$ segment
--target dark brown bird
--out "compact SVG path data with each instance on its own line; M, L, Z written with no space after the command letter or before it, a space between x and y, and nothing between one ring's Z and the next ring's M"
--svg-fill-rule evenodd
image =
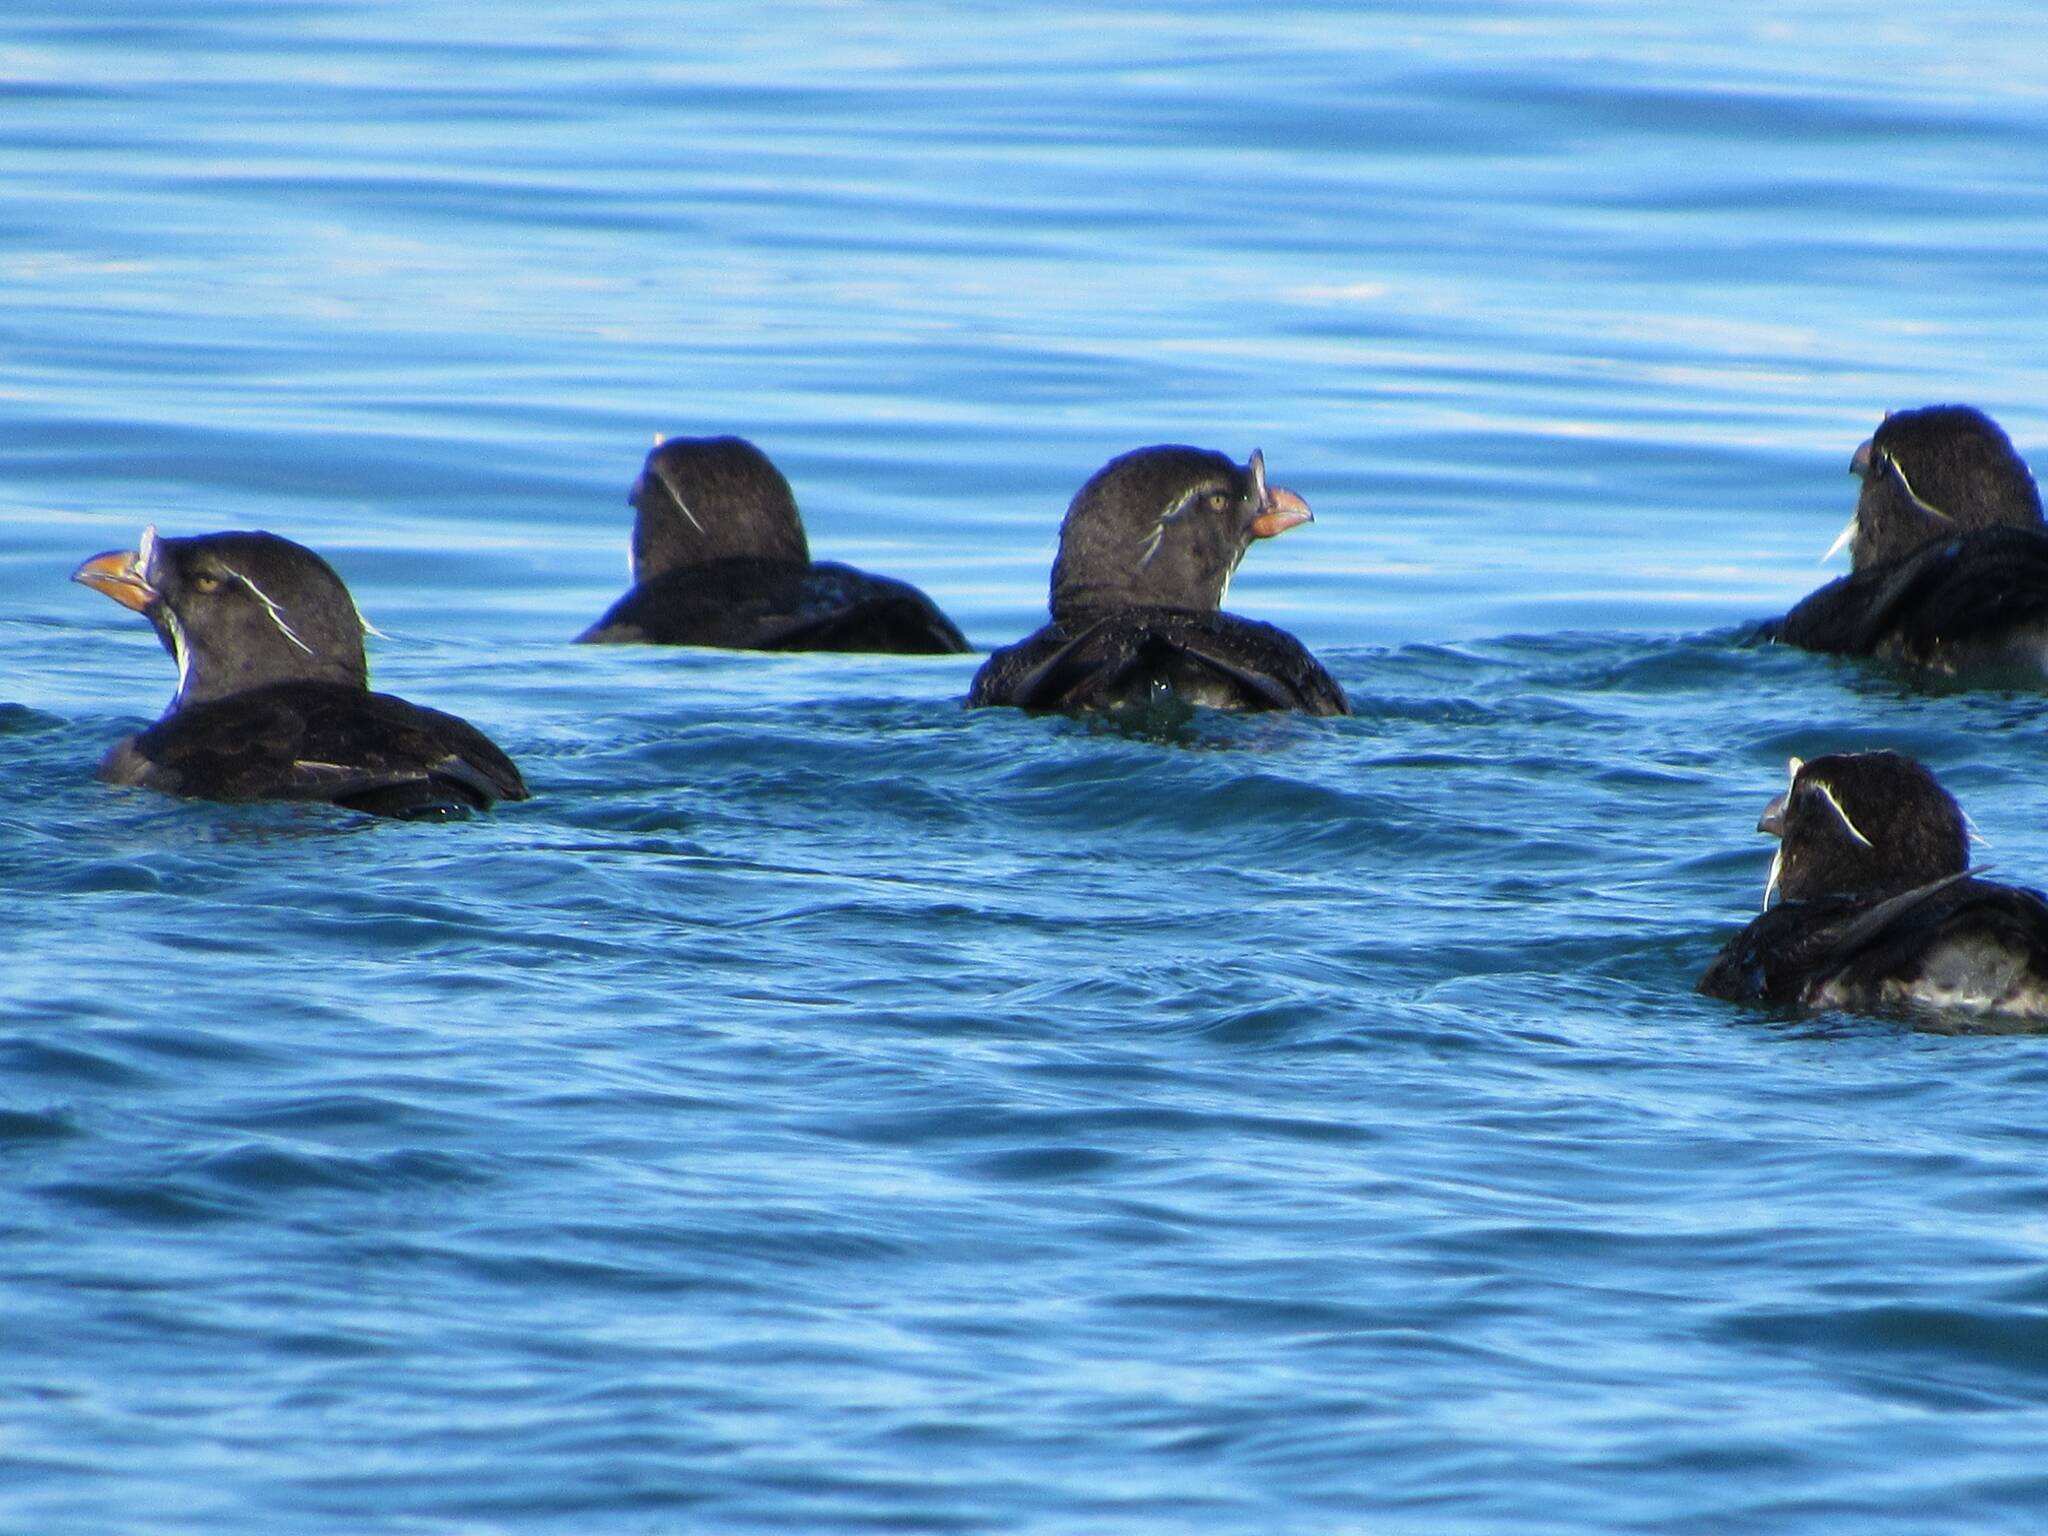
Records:
M759 650L953 654L970 649L959 629L913 585L832 562L813 562L793 495L785 478L759 449L742 438L671 438L657 443L628 496L636 511L631 550L632 588L577 640L582 643L643 643Z
M1347 715L1351 709L1339 685L1299 641L1282 629L1220 611L1229 580L1251 543L1313 520L1307 504L1295 492L1268 484L1260 451L1241 467L1222 454L1183 445L1141 448L1111 461L1084 485L1066 512L1051 580L1050 622L1024 640L994 652L974 678L966 704L1074 712L1142 705L1166 695L1188 704L1235 710L1294 710L1317 715Z
M184 538L162 538L146 527L137 550L102 553L83 563L72 577L149 619L179 668L178 690L155 725L114 745L98 770L105 781L218 800L273 798L325 801L379 815L424 818L487 808L497 799L526 799L529 793L515 765L467 721L368 689L362 620L342 580L313 550L267 532L223 532Z
M1808 1010L1965 1010L2048 1020L2048 905L2039 892L1980 879L1968 874L1968 826L1959 806L1921 764L1893 752L1791 759L1789 788L1767 806L1757 828L1781 839L1765 889L1765 911L1726 944L1699 981L1701 993L1731 1001Z
M1815 651L1870 656L1950 672L1996 666L2048 672L2048 530L2032 474L1992 419L1968 406L1942 405L1891 414L1852 457L1850 468L1862 482L1856 512L1829 554L1847 545L1852 572L1815 592L1762 632L1765 637Z

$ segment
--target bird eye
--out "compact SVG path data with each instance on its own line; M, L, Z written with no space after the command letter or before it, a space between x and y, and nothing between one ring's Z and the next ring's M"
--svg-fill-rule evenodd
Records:
M215 592L222 584L222 577L209 571L194 574L190 584L195 591L204 594Z
M1220 491L1210 492L1207 498L1208 506L1212 511L1221 512L1227 510L1231 504L1231 498L1226 494Z

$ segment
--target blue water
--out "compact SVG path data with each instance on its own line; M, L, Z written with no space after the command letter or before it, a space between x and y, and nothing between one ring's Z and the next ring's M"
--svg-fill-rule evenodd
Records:
M1735 642L1832 572L1815 563L1852 505L1847 456L1886 408L1963 398L2048 456L2040 297L2048 277L2048 60L2033 7L1986 1L1904 15L1849 4L1280 6L274 3L15 2L0 25L0 919L0 1529L18 1533L613 1531L2034 1533L2048 1504L2048 1041L1847 1017L1772 1019L1695 998L1693 977L1761 897L1769 846L1752 828L1790 753L1892 745L1926 759L1975 815L2001 878L2048 883L2047 694L1935 691L1877 669ZM1231 606L1297 631L1353 694L1356 719L1171 719L1133 730L957 708L976 660L757 656L565 645L624 587L625 490L653 432L745 432L790 473L819 553L918 581L986 648L1038 624L1059 512L1097 464L1152 440L1264 452L1319 520L1252 552ZM168 534L261 525L322 549L375 623L378 685L475 720L519 759L537 798L454 827L374 823L318 808L185 803L96 784L98 754L163 707L173 670L145 624L65 577L153 520Z

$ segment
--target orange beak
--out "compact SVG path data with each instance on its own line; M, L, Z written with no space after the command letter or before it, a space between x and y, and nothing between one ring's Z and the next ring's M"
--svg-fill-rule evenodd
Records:
M73 572L72 579L102 593L128 608L142 613L162 595L149 584L143 573L141 554L133 551L113 551L97 555L85 562Z
M1313 521L1313 514L1304 499L1290 490L1280 487L1272 487L1267 491L1260 514L1251 524L1252 536L1259 539L1274 537L1294 527Z

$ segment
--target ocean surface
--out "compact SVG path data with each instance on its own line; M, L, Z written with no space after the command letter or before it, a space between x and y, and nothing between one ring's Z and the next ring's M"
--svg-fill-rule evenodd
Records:
M0 1530L11 1533L739 1532L2030 1533L2048 1521L2048 1040L1922 1020L1766 1016L1697 998L1696 974L1761 900L1771 844L1753 828L1790 755L1890 745L1929 762L1974 816L2000 879L2048 884L2047 691L1954 691L1870 666L1743 644L1743 631L1841 569L1816 563L1854 503L1848 456L1889 408L1967 399L2048 458L2048 45L2038 7L1985 0L1903 13L1849 3L960 5L12 0L0 26ZM1230 606L1297 632L1351 692L1356 718L1045 719L958 707L977 661L568 646L625 585L626 492L654 432L750 436L791 476L817 552L922 584L985 650L1034 628L1066 500L1110 456L1158 440L1264 454L1318 521L1251 552ZM474 720L513 753L536 797L452 826L379 823L321 807L188 803L96 783L99 754L161 711L175 675L147 624L66 577L152 522L168 535L262 526L325 552L371 619L377 685Z

